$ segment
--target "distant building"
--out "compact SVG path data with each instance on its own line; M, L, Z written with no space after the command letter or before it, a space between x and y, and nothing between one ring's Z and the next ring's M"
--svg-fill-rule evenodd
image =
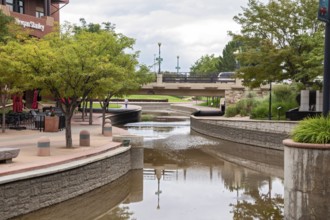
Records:
M11 16L15 18L17 23L26 29L29 29L29 34L34 37L41 38L52 31L54 26L56 22L59 23L60 17L60 9L69 3L69 0L0 0L0 9L5 15Z

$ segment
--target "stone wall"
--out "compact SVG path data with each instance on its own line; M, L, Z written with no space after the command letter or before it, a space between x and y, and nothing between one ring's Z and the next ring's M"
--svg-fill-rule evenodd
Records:
M275 149L279 150L283 150L283 146L282 141L289 137L290 132L297 123L298 122L284 121L272 121L250 120L243 120L219 118L208 119L206 118L191 116L191 129L199 133L213 137L231 141L234 142L252 145L267 148Z
M67 164L68 168L60 171L60 172L55 168L54 172L50 172L44 175L32 175L29 177L21 178L11 181L0 181L0 209L0 219L6 219L31 212L69 199L85 193L109 183L124 175L131 170L131 159L132 161L131 149L127 147L126 150L122 150L117 154L108 156L104 155L100 155L100 159L92 161L83 165L78 165L73 162L73 165ZM136 169L137 159L134 157ZM140 152L134 155L141 156ZM143 161L143 157L139 159Z

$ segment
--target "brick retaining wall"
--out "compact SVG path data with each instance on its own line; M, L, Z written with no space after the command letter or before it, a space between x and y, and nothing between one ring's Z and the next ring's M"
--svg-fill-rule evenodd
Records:
M131 151L129 147L121 152L81 166L76 165L63 171L59 172L54 171L52 174L37 176L20 180L12 181L5 181L5 183L0 183L0 210L0 219L6 219L23 214L64 201L95 189L113 181L124 175L132 169L131 159Z
M251 120L243 120L220 118L207 118L191 116L191 129L199 133L213 137L240 143L279 150L283 150L283 146L282 141L289 137L290 132L297 123L298 122L286 121L273 121Z

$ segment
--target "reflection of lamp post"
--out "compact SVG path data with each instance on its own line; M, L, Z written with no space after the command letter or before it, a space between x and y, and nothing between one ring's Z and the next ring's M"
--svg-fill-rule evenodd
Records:
M176 68L177 70L177 74L179 74L180 67L179 64L179 58L181 57L177 56L177 64Z
M161 175L161 171L160 169L156 169L155 171L158 183L158 188L156 192L155 193L158 197L157 209L160 209L160 195L162 192L160 189L160 183Z

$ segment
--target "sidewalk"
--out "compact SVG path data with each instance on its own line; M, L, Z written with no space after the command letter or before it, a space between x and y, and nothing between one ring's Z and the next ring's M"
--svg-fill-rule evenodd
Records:
M8 129L5 133L0 133L0 148L19 148L20 152L17 158L13 158L13 162L6 164L0 164L0 176L3 176L11 174L40 169L73 161L97 155L116 148L122 143L116 142L112 142L112 137L106 137L101 134L101 121L100 114L93 113L93 125L88 125L88 119L85 119L86 122L82 122L80 113L73 116L72 127L73 148L65 148L65 130L57 132L41 132L38 130L12 130ZM37 156L37 142L42 137L48 137L50 140L50 148L51 156L45 156L43 157ZM81 130L86 130L90 132L90 147L79 147L79 134ZM112 127L112 131L113 135L124 134L129 134L126 130L115 127Z

